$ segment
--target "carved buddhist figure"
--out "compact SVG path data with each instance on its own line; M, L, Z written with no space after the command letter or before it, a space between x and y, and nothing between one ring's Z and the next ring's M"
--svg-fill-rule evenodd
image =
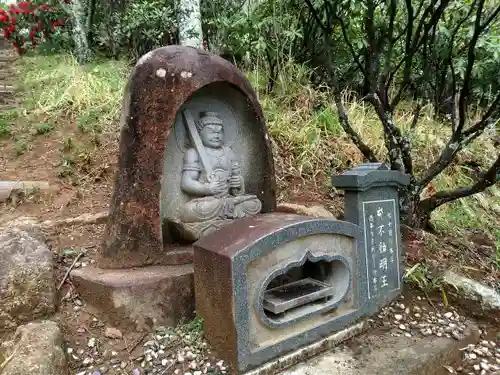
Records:
M245 186L238 160L232 149L224 144L224 125L218 114L214 112L207 112L201 113L199 121L195 123L188 112L184 110L184 117L192 146L185 151L183 163L181 186L182 191L191 199L181 207L178 219L183 224L183 230L190 232L189 239L196 239L205 233L216 229L228 221L260 213L262 205L257 196L245 194Z

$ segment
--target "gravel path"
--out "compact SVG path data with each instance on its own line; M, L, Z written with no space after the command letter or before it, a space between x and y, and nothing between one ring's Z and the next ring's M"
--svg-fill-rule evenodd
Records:
M231 370L225 362L214 356L209 345L203 338L200 321L196 320L184 326L173 329L159 326L154 332L143 334L137 343L131 344L134 350L123 350L123 344L119 344L124 340L122 332L112 327L107 327L98 318L93 318L92 332L99 330L102 334L88 337L85 341L67 349L74 375L128 374L133 375L155 374L162 375L197 375L208 374L217 375L230 374ZM466 328L467 319L451 307L445 309L441 306L430 305L425 297L417 296L410 301L401 296L399 300L392 303L369 321L374 327L383 327L390 331L392 335L412 337L417 335L443 337L460 340ZM500 375L500 337L496 337L494 332L488 332L483 326L480 342L461 349L461 363L444 367L450 374L479 375ZM76 298L72 301L75 310L84 309L83 302ZM110 347L110 342L115 345ZM102 345L105 341L108 345Z

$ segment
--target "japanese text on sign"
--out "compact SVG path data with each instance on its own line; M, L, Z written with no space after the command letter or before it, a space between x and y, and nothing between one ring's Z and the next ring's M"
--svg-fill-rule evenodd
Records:
M370 299L376 295L389 292L400 288L398 239L396 234L398 233L397 227L396 202L392 198L391 200L384 200L363 202L363 213L365 228L366 258L367 268L368 290L368 298Z

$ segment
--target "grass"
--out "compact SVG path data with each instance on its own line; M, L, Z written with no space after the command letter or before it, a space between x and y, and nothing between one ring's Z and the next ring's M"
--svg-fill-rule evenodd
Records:
M317 90L307 83L308 72L304 67L288 63L280 76L274 92L270 95L265 93L266 77L258 71L247 71L247 76L256 89L266 117L274 148L278 185L282 199L287 199L287 190L291 180L305 181L320 191L328 191L330 175L362 161L361 154L344 133L339 123L336 108L324 90ZM72 56L63 54L48 56L27 56L21 60L20 67L23 88L27 94L22 108L28 121L28 130L37 134L51 134L58 130L62 119L71 119L82 133L94 135L96 145L106 138L115 142L119 131L119 117L123 92L130 69L125 61L99 60L81 68ZM433 213L433 221L438 230L451 235L464 228L483 229L496 240L499 266L500 265L500 188L496 186L480 194L441 207ZM440 153L449 135L449 128L434 121L432 107L424 107L419 125L412 135L414 164L417 174L422 173ZM470 185L472 181L472 171L465 166L465 162L473 161L486 166L498 153L491 141L483 137L459 155L458 160L433 182L438 190ZM381 159L386 155L380 123L371 108L346 91L344 96L350 121L366 143L370 145ZM79 136L66 135L60 140L63 152L74 152L61 158L61 176L70 173L75 163L75 155L84 160L89 150L78 149L74 138ZM0 119L0 137L8 137L17 133L19 154L28 152L29 148L23 141L23 133L11 128L10 119L2 115ZM406 134L410 132L412 105L408 102L396 114L394 120Z

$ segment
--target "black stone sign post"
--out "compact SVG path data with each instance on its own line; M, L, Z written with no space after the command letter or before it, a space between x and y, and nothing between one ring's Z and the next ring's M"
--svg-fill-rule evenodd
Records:
M366 271L360 272L363 279L359 281L361 285L366 285L367 293L367 310L374 312L398 295L402 287L402 277L403 271L401 263L402 255L398 190L409 184L410 176L394 170L381 163L368 163L357 166L339 176L333 176L332 181L334 187L345 190L345 219L360 226L364 230L365 245Z

